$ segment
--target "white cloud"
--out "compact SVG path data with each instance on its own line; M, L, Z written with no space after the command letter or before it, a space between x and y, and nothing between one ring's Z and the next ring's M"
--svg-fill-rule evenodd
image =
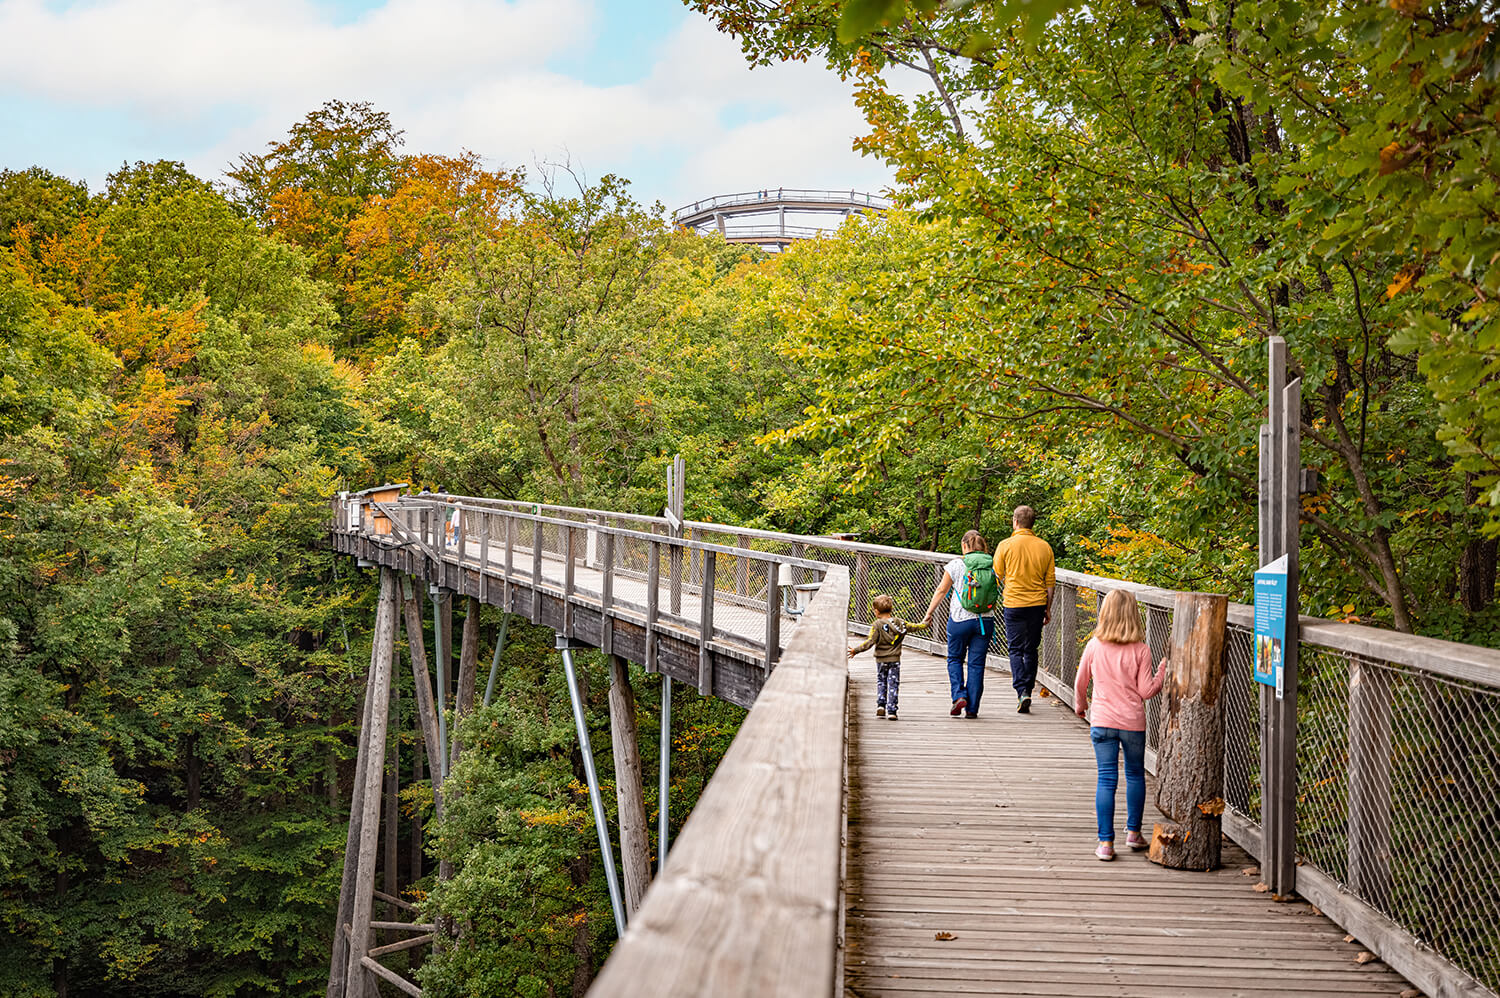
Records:
M112 0L54 10L40 0L0 0L0 88L57 100L132 107L155 113L194 113L226 104L261 104L317 94L313 107L332 94L390 94L413 84L430 95L466 85L502 67L538 66L586 28L591 6L584 0L514 0L505 4L480 0L393 0L348 24L333 24L306 0Z
M492 165L531 166L537 159L568 159L593 178L609 171L631 177L643 202L661 198L671 207L714 193L774 186L881 187L889 178L883 166L850 151L851 139L866 128L851 100L851 86L817 64L793 63L751 70L734 39L718 33L706 18L691 15L651 50L636 53L641 68L636 80L611 86L594 85L549 68L560 56L586 53L594 43L595 0L391 0L348 23L336 24L309 0L110 0L53 10L41 0L0 0L0 91L93 109L105 107L137 120L171 123L188 148L163 148L161 157L183 159L202 175L215 176L243 152L257 151L327 99L367 101L388 112L413 151L455 153L464 148L484 154Z

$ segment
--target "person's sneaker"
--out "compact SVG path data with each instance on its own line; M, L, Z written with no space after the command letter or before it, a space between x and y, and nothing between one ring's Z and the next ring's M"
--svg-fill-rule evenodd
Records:
M963 716L967 719L977 719L977 713L967 713Z
M1019 698L1017 712L1022 714L1026 714L1030 713L1031 701L1031 696L1023 696Z
M886 716L888 720L894 721L898 719L898 714L894 710L887 713Z
M886 710L884 706L877 706L876 716L879 717L886 716Z
M1112 861L1115 857L1113 846L1111 842L1100 842L1094 853L1100 861Z
M967 706L967 698L961 697L954 702L950 711L950 716L959 716Z
M1149 843L1140 832L1134 831L1130 831L1127 835L1127 846L1134 851L1140 851L1149 848Z

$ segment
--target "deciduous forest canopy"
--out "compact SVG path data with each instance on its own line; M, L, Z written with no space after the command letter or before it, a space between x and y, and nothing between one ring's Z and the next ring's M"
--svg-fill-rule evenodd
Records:
M459 492L650 512L664 505L667 461L686 456L690 517L948 550L969 527L1002 536L1014 505L1029 502L1067 567L1244 599L1254 558L1256 448L1267 336L1286 336L1303 383L1304 460L1321 475L1302 512L1305 610L1494 646L1496 537L1500 532L1500 82L1500 9L1492 3L1161 3L1047 4L689 0L742 42L749 60L818 59L854 79L870 129L856 144L896 167L902 209L773 256L673 229L619 177L489 169L479 153L408 151L399 124L372 105L330 101L215 178L166 161L121 166L98 192L40 165L0 164L0 911L0 994L314 995L324 988L373 598L371 579L320 546L331 493L390 479ZM465 721L460 798L438 824L422 783L403 792L405 835L427 850L412 897L467 929L419 971L429 995L579 994L607 954L613 933L562 682L546 633L516 628L494 704ZM682 693L671 817L684 818L738 724L737 709ZM605 669L585 662L591 709L603 725ZM659 714L642 699L643 746ZM438 857L458 871L438 886Z

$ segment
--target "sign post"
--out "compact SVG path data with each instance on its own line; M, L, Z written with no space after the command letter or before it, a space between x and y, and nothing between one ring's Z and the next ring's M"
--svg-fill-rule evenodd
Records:
M1279 897L1291 896L1296 888L1296 815L1297 781L1296 758L1299 629L1300 449L1301 378L1287 380L1287 350L1284 338L1272 336L1268 344L1268 421L1260 431L1259 549L1261 569L1255 573L1255 679L1261 686L1262 877L1270 892Z

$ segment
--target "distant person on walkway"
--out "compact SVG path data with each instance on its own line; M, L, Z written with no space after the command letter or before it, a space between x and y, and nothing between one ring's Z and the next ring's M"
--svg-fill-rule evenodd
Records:
M929 624L940 601L948 594L947 660L952 700L950 715L976 718L983 692L985 657L995 627L993 612L998 592L986 541L977 530L969 530L961 539L962 556L947 563L942 577L934 592L923 623Z
M997 546L993 561L994 574L1003 587L1004 596L1002 605L1013 685L1017 695L1019 713L1029 713L1037 668L1037 655L1044 625L1050 621L1050 611L1055 589L1055 563L1052 547L1032 532L1036 512L1023 504L1013 511L1013 534Z
M871 601L875 617L865 641L849 650L848 658L873 647L877 668L877 703L876 716L883 716L890 720L898 720L901 645L908 631L927 627L927 621L912 623L893 616L894 603L890 595L880 594Z
M1133 850L1143 850L1149 845L1141 833L1145 796L1144 764L1146 717L1144 701L1156 696L1162 687L1169 661L1164 657L1153 675L1150 648L1146 645L1137 602L1132 592L1121 589L1109 592L1098 612L1097 626L1082 653L1075 684L1076 713L1088 718L1097 767L1096 809L1099 842L1095 854L1101 861L1113 860L1115 794L1118 783L1118 759L1124 749L1127 810L1127 845ZM1093 686L1092 714L1088 694L1091 681Z

